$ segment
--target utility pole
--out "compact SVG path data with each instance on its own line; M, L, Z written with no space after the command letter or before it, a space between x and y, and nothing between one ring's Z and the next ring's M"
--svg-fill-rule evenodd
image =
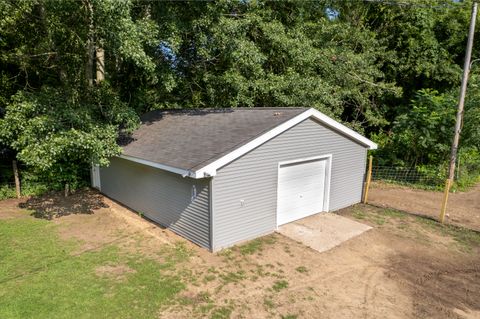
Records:
M454 136L452 143L451 149L450 162L448 174L448 178L446 181L444 195L440 217L441 224L442 222L443 224L445 215L449 191L454 178L456 160L462 124L464 109L464 104L470 68L471 68L471 55L473 43L477 11L477 3L475 0L472 5L472 10L467 44L464 64L463 73L457 112Z

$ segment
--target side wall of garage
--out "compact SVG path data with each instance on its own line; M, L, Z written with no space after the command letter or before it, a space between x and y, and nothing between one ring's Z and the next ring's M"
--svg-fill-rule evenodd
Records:
M366 147L335 131L311 119L307 119L248 153L218 170L212 182L213 186L213 219L212 223L213 241L213 251L272 232L276 229L277 187L278 164L279 162L332 154L331 182L330 187L330 211L334 211L361 201L366 161Z
M210 242L209 179L196 180L137 163L119 158L112 158L110 166L100 169L101 192L138 212L142 213L148 218L166 227L205 248L210 248Z

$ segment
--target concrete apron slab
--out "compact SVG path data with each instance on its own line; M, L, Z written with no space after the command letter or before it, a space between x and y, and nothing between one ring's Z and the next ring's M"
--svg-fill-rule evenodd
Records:
M315 215L311 216L280 226L277 231L281 234L301 243L311 248L320 252L326 251L372 228L370 226L360 223L333 213L320 213Z

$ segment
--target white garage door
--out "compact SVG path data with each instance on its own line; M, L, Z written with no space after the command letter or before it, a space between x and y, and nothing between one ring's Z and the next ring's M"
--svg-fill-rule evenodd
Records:
M328 157L314 160L286 164L280 165L278 175L277 225L280 225L324 211L328 207L324 207L326 189L327 176Z

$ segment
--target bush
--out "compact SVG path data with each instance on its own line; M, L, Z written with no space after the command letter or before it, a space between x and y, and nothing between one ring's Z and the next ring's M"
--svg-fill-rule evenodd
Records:
M456 180L454 188L463 191L473 186L480 181L480 151L476 148L469 148L465 149L461 149L458 156L458 163L456 175Z
M42 195L52 189L48 184L40 183L31 183L27 182L21 184L21 196L38 196ZM3 200L11 198L16 198L16 191L15 186L11 185L2 185L0 188L0 200Z
M4 185L0 186L0 200L2 200L10 198L14 198L16 197L16 193L15 188L8 185Z

